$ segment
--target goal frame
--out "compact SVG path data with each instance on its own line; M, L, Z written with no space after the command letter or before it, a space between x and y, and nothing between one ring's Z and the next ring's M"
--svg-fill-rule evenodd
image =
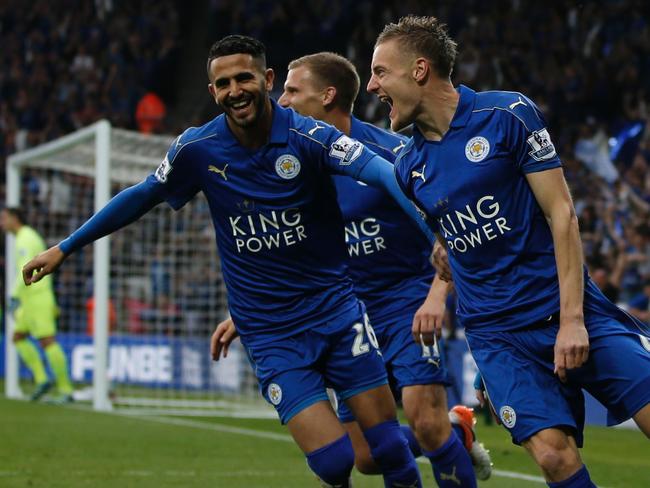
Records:
M89 126L55 140L27 150L16 153L8 157L6 169L7 193L7 206L20 206L21 169L29 163L90 139L94 141L94 212L98 211L106 205L110 198L111 142L111 124L106 120L101 120ZM97 240L94 244L93 271L94 321L93 344L95 357L93 373L93 409L100 411L109 411L113 408L108 395L109 385L107 372L108 364L109 284L110 259L109 236ZM11 313L6 314L5 361L5 393L8 398L17 399L23 398L19 380L19 365L17 352L13 342L15 322ZM6 233L5 242L5 304L10 302L16 265L14 250L15 238L11 233ZM60 169L65 169L65 165L61 164Z

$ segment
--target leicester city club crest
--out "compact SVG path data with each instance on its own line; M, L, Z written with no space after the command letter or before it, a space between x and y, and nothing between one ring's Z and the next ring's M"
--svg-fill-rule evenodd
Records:
M271 383L268 387L267 391L268 397L271 403L276 406L279 405L282 399L282 391L279 385L275 383Z
M465 152L467 159L473 162L479 162L486 158L488 154L490 149L490 145L487 139L481 136L471 138L466 145Z
M499 413L501 420L506 427L510 429L514 427L516 423L516 413L512 407L506 405L501 407Z
M294 156L290 154L286 154L281 156L276 160L275 164L275 168L276 172L281 178L286 179L293 179L299 174L301 167L300 161Z

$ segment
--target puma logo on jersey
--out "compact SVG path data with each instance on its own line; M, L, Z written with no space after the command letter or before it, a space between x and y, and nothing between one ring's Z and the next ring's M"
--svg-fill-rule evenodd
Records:
M405 147L405 145L404 141L401 141L401 139L399 145L392 149L392 152L396 154L403 148Z
M451 481L456 484L461 485L461 481L457 478L456 473L456 466L454 466L451 474L446 474L442 472L440 472L440 476L441 480L446 481Z
M319 125L317 122L315 126L307 132L311 136L313 136L317 130L325 128L326 127Z
M229 164L225 164L224 168L220 169L213 165L209 165L208 168L209 171L214 172L218 174L223 177L224 180L227 181L226 170Z
M518 101L513 103L509 105L509 107L511 110L515 108L516 106L521 104L522 105L527 106L527 104L520 98L522 97L518 97Z
M426 166L426 163L425 163L422 168L421 172L414 170L411 173L411 178L418 178L422 179L423 182L426 182L426 179L424 174Z

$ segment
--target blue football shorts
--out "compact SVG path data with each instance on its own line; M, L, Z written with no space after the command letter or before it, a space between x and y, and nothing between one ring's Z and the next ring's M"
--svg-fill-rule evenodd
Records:
M629 419L650 402L650 338L630 320L591 313L584 317L590 340L589 360L582 367L567 371L567 383L562 383L554 372L554 346L559 327L558 315L524 329L506 332L466 331L467 341L485 384L487 393L496 413L509 431L515 444L520 444L542 429L557 427L564 427L572 431L579 447L583 445L584 401L582 389L586 390L608 409L608 424L613 425Z
M371 318L380 349L384 359L390 385L397 399L401 396L401 391L405 386L436 384L449 385L447 373L442 354L443 344L440 339L435 347L430 347L414 341L411 330L413 317L421 303L417 303L412 309L387 319L379 319ZM355 420L354 415L339 396L338 401L338 416L342 422L351 422Z
M275 407L282 423L286 424L296 414L319 401L328 401L326 387L338 391L343 400L388 383L383 360L362 302L358 302L357 306L333 320L312 327L293 336L257 346L247 347L249 358L258 378L260 390L265 399Z

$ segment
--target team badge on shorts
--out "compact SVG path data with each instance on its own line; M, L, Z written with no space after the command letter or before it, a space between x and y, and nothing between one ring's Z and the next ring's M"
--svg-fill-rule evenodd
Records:
M500 408L499 415L504 425L508 428L513 428L516 423L516 413L512 407L506 405Z
M268 387L267 392L270 402L275 406L279 405L282 400L282 391L279 385L275 383L271 383Z
M289 180L295 178L299 173L301 168L301 164L299 160L294 156L290 154L286 154L281 156L276 160L275 164L275 168L276 172L281 178Z
M465 148L465 152L467 159L473 162L480 162L486 158L490 150L490 145L487 139L481 136L477 136L469 140Z

